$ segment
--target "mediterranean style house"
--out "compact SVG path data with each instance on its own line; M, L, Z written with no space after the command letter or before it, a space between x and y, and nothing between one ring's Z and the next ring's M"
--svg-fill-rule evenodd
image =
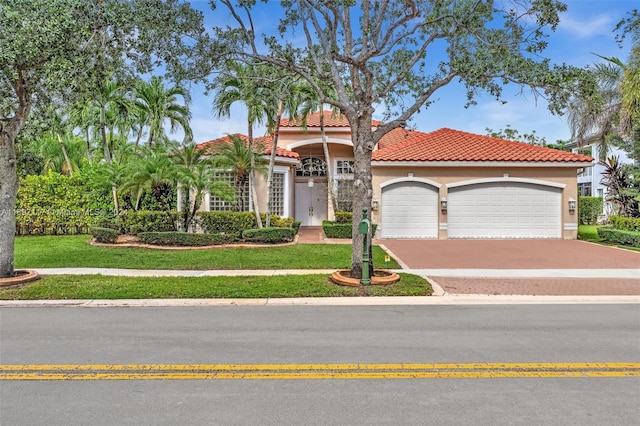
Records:
M429 133L399 128L387 134L374 150L372 158L373 189L372 220L378 224L377 238L543 238L576 239L578 226L577 203L577 170L592 167L593 157L444 128ZM309 116L304 127L298 122L285 118L281 122L273 180L272 211L277 215L292 217L301 222L301 226L320 226L323 220L332 220L335 213L328 196L328 177L332 177L338 210L349 210L353 160L351 134L348 122L344 117L324 111L324 124L329 156L324 154L320 128L320 113ZM207 195L203 204L205 210L230 210L232 205ZM266 210L266 183L261 179L257 184L258 202L261 212ZM210 149L218 144L230 142L229 136L200 144L200 149ZM270 150L272 138L268 135L255 141L265 147L265 156ZM248 190L243 205L248 206Z

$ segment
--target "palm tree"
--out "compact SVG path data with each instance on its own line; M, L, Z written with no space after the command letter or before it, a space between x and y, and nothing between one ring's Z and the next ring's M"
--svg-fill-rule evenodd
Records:
M269 107L269 90L266 85L260 83L260 67L245 65L239 62L230 62L226 64L228 72L221 75L218 79L218 88L214 96L213 107L214 112L218 118L229 118L232 104L243 103L247 109L248 143L251 153L254 149L253 125L258 124L263 124ZM256 156L250 155L251 164L248 173L249 186L253 201L253 208L258 229L262 227L254 180L255 160Z
M166 88L161 77L155 76L148 82L140 81L135 85L134 94L135 99L134 103L137 113L142 120L146 120L141 124L148 126L149 137L147 142L148 146L152 146L155 140L164 134L163 124L168 120L171 133L174 133L179 127L183 129L185 136L184 140L187 142L192 140L192 132L189 123L191 116L189 109L186 105L182 105L177 102L180 96L186 104L189 100L189 93L184 88L177 86Z
M325 103L322 102L317 92L309 84L305 84L302 88L302 101L300 115L302 118L302 126L306 129L307 117L314 112L319 112L319 123L324 156L327 163L327 181L329 201L333 209L334 213L338 211L339 207L337 201L336 192L337 188L333 178L333 174L330 162L329 151L324 122L324 111ZM332 113L339 113L333 107ZM331 91L325 91L327 94Z
M79 171L83 156L84 143L81 138L75 137L68 132L63 133L50 131L45 133L38 141L39 154L43 159L43 173L54 172L70 176Z
M187 232L197 212L201 206L203 197L206 192L216 197L229 201L233 200L234 194L233 188L218 179L216 170L213 167L213 162L202 149L200 149L195 145L191 144L180 149L174 149L171 156L176 167L176 175L179 186L184 189L183 225L185 233Z
M153 197L157 200L158 204L163 210L167 211L171 210L171 206L166 200L167 193L171 190L171 186L175 179L175 167L164 146L158 145L152 149L147 147L138 151L138 157L129 163L127 169L126 178L120 190L124 193L129 193L135 197L134 209L138 210L140 206L140 201L145 192L150 191Z
M260 152L256 151L253 147L248 145L247 141L237 135L227 135L231 143L225 145L210 154L214 154L213 163L214 167L220 172L226 170L231 170L234 175L234 186L236 193L237 205L239 211L245 211L247 206L244 205L245 193L245 187L253 171L257 173L265 173L264 161ZM262 222L259 215L256 223Z
M627 65L615 57L598 56L608 62L593 66L592 75L597 83L599 90L594 97L585 99L578 98L573 101L569 108L569 122L572 133L572 138L582 144L591 141L600 142L599 158L603 162L612 144L623 148L633 155L634 145L640 134L640 31L634 35L634 42Z
M299 106L302 99L302 86L299 82L299 79L289 74L283 73L281 69L273 67L264 67L264 73L269 76L268 88L273 98L270 105L278 108L268 108L268 131L273 134L267 174L267 199L266 226L269 227L272 213L273 173L278 142L279 137L280 123L283 113L287 113L292 119L297 117Z

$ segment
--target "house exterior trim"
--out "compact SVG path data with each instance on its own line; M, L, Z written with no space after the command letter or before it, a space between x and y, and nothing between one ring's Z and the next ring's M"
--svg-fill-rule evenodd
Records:
M499 178L486 178L469 180L465 181L446 184L447 189L470 185L486 183L497 183L501 182L518 183L525 183L564 189L567 185L554 182L528 178L506 177Z
M390 185L403 182L417 182L424 183L439 189L442 187L442 184L436 182L429 179L424 178L410 177L402 177L388 180L380 184L380 188L384 188Z
M297 148L302 147L307 145L320 143L323 141L319 135L318 137L307 139L301 141L297 141L287 145L286 148L287 150L291 151ZM338 138L327 137L327 143L330 143L342 145L352 146L352 142L350 139Z
M372 161L371 164L374 167L562 167L560 168L574 167L578 168L583 167L593 167L593 162L523 162L511 161L507 162L499 161L488 161L484 162L480 161Z

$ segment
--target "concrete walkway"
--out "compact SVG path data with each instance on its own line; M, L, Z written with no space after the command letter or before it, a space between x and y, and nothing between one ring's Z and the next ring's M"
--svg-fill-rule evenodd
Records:
M559 270L412 270L402 269L395 272L404 272L424 276L430 281L434 289L434 296L390 297L291 298L251 299L206 299L84 300L26 301L0 301L0 307L51 307L55 306L98 307L118 307L206 306L263 305L341 305L348 306L405 305L530 304L640 304L640 293L629 295L551 295L547 294L533 295L465 294L456 294L448 293L439 285L438 280L468 276L475 279L486 277L507 276L511 279L528 278L534 273L541 279L558 276ZM95 275L145 277L203 277L226 276L268 276L318 274L331 274L335 269L327 270L143 270L100 268L39 268L35 270L42 275ZM596 272L603 278L619 280L629 278L628 273L634 280L640 277L640 269L635 270L600 270ZM562 270L565 275L583 280L588 278L583 270ZM591 275L597 271L590 270Z

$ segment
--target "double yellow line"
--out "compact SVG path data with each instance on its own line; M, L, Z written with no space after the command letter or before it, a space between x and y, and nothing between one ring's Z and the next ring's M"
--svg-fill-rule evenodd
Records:
M640 377L640 363L625 362L623 363L473 363L457 364L453 363L433 364L422 363L412 364L122 364L0 365L0 380L10 381L29 380L37 381L58 380L254 380L258 379L279 380L302 379L306 380L325 379L439 379L460 378L464 379L477 378L549 378Z

